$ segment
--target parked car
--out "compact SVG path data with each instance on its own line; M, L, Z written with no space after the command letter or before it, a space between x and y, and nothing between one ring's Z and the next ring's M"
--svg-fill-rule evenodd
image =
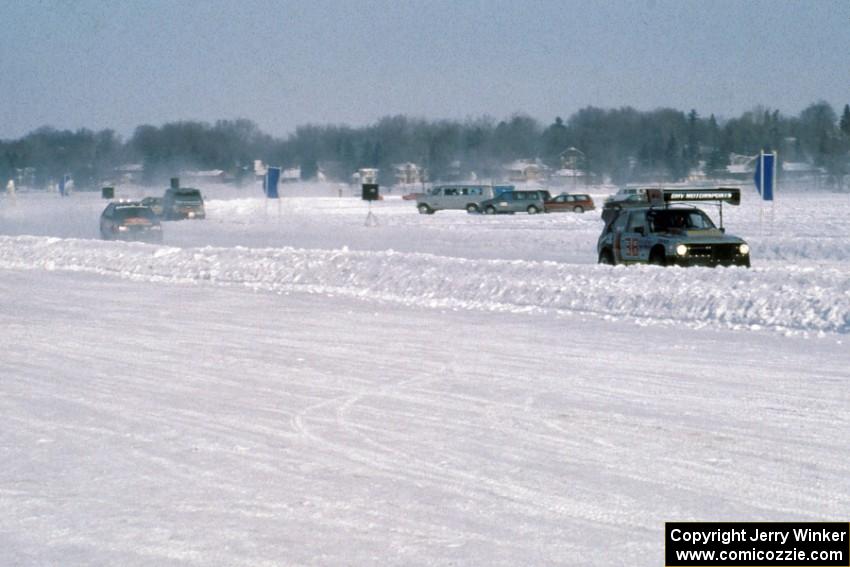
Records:
M529 214L535 214L545 212L545 192L537 190L513 190L506 191L494 198L483 201L479 204L480 210L486 214L498 214L503 213L512 214L516 212L526 212Z
M723 226L717 227L706 213L697 207L682 203L700 201L720 202L722 219L722 203L740 204L740 188L719 188L717 189L681 190L655 189L647 190L647 202L607 202L602 214L605 225L597 244L598 262L604 264L628 264L639 263L666 266L750 266L750 247L744 240L736 236L727 234Z
M106 240L130 240L153 241L158 242L162 241L162 227L159 219L152 209L139 202L113 202L106 207L100 216L100 236Z
M198 189L183 187L173 187L166 190L163 199L163 218L167 220L186 219L205 219L205 209L202 194Z
M421 214L432 214L439 210L466 210L471 213L480 211L479 202L491 198L495 195L493 186L485 185L457 184L459 185L441 185L433 187L423 194L417 194L416 200L418 209Z
M163 197L146 197L141 200L142 205L150 207L154 213L159 217L162 217L164 212Z
M563 193L553 198L547 199L544 204L546 212L574 212L581 213L595 209L595 205L591 197L586 194L575 194Z

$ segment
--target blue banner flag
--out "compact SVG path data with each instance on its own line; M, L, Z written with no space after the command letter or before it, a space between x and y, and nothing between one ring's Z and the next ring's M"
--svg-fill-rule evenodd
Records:
M278 186L281 170L279 167L269 167L264 178L263 188L267 198L275 199L279 199Z
M755 185L759 193L764 201L773 201L774 186L775 178L776 156L772 153L761 153L756 163L754 178Z

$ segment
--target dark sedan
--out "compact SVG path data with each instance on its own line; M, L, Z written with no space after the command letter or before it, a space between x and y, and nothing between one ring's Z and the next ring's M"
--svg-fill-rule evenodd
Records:
M136 240L162 242L162 227L159 219L150 207L145 206L138 202L115 202L109 204L103 212L100 219L100 233L102 238L108 240Z

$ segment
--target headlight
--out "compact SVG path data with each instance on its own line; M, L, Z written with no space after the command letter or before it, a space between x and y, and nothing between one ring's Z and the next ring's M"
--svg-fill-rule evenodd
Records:
M677 254L677 255L682 256L686 255L688 250L687 246L683 244L680 244L676 246L675 250Z
M742 255L746 255L750 252L750 247L745 243L744 243L739 246L739 250Z
M118 226L118 231L123 232L127 231L130 229L126 226Z

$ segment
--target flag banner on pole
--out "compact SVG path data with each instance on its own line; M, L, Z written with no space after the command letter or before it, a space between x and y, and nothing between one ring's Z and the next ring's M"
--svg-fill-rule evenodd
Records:
M772 153L761 153L757 159L754 177L754 182L759 193L764 201L773 201L773 189L774 191L776 156Z
M264 178L264 191L267 197L271 199L279 199L278 186L281 170L279 167L269 167Z

